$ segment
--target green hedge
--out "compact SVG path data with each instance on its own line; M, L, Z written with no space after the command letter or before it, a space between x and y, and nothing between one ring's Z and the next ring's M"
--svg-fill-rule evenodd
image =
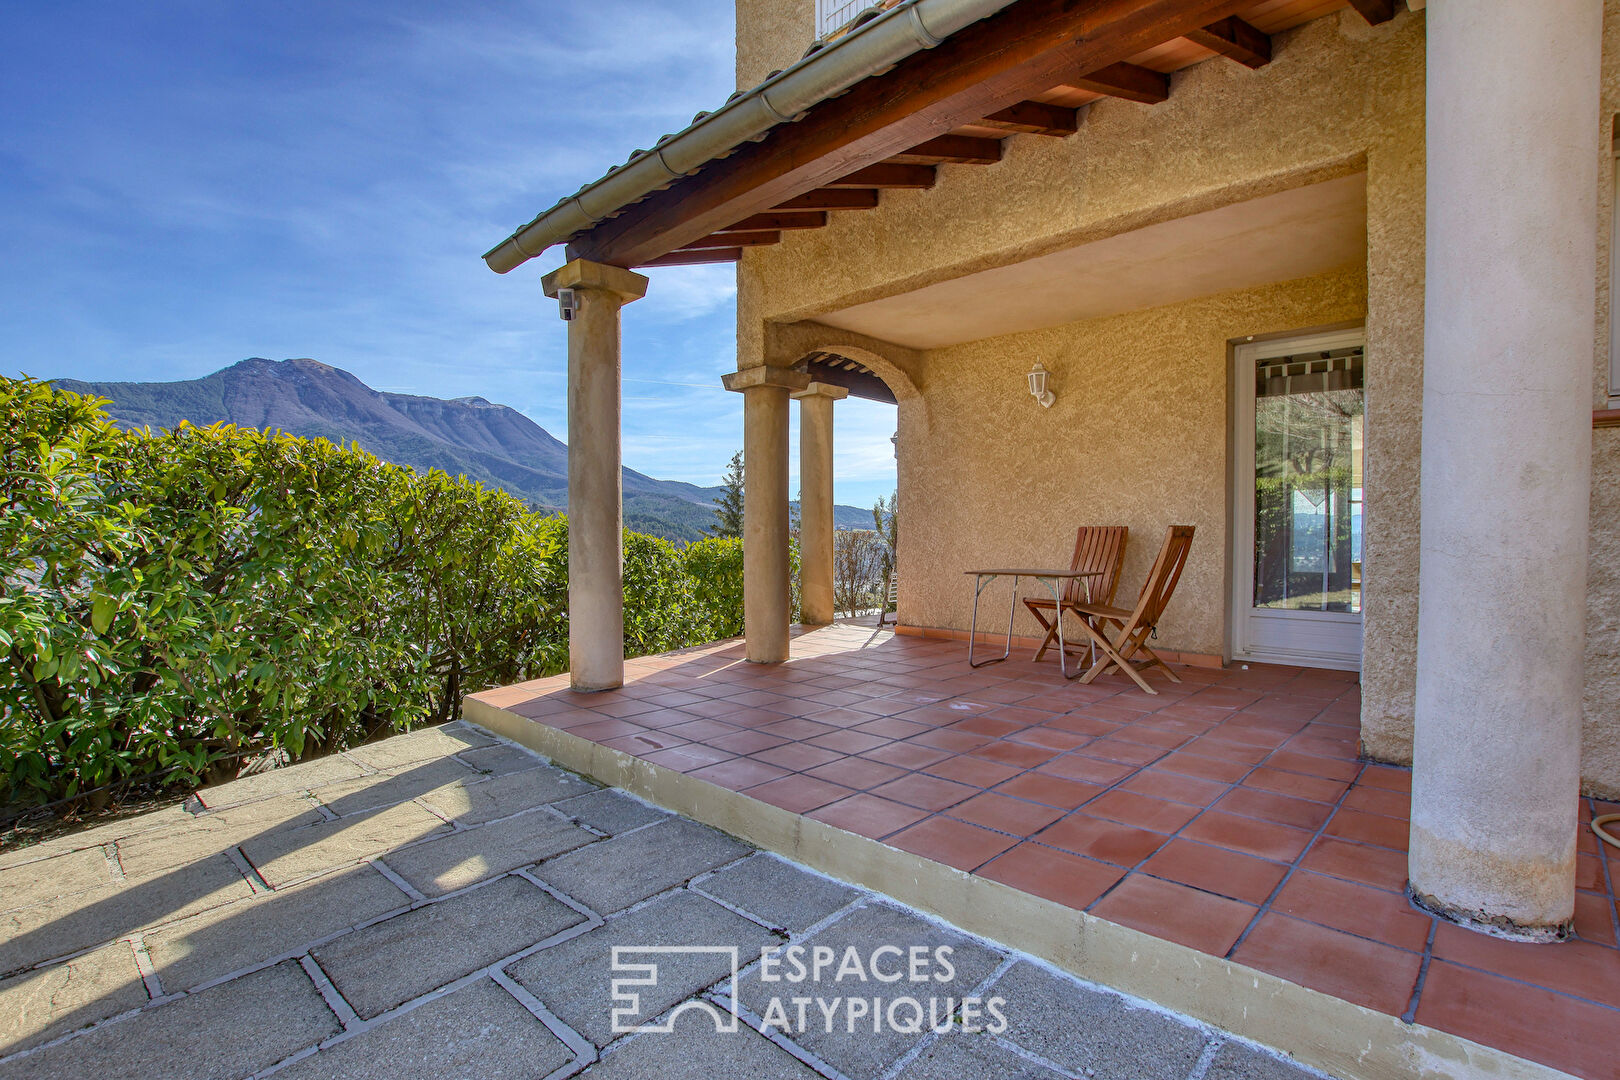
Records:
M0 802L106 801L110 786L159 774L167 785L194 785L233 776L243 758L278 749L294 760L334 751L392 730L454 717L464 693L566 669L566 519L533 513L512 496L436 472L423 475L382 462L356 447L221 426L150 434L123 432L108 422L101 402L30 380L0 379L0 578L0 655ZM738 540L708 540L679 549L659 538L625 534L626 650L633 656L741 633L741 548Z

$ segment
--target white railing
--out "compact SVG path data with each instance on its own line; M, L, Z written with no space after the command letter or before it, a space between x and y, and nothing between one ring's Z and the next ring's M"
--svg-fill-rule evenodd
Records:
M818 38L822 38L843 27L864 9L872 4L874 0L816 0L817 13L816 32Z

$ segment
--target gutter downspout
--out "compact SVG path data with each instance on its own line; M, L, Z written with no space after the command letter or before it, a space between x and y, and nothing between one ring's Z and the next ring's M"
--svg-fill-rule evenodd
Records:
M933 48L960 29L1000 11L1015 0L906 0L868 23L840 37L669 138L544 212L482 257L494 272L506 273L558 243L591 228L618 211L777 126L797 119L811 108L922 49Z

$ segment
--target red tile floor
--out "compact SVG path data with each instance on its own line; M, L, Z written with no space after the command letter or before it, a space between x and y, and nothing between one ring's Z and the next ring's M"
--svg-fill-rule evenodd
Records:
M1412 907L1404 896L1410 771L1358 760L1359 687L1352 673L1260 665L1222 670L1179 668L1181 685L1150 673L1159 695L1146 695L1118 674L1081 686L1016 650L1012 660L976 670L966 666L966 645L841 625L802 634L786 665L749 665L736 642L631 661L622 691L575 695L562 677L505 689L492 704L836 826L1389 1014L1443 1029L1585 1077L1620 1076L1619 852L1581 829L1575 941L1554 945L1512 944L1447 925ZM1620 807L1583 798L1582 820Z

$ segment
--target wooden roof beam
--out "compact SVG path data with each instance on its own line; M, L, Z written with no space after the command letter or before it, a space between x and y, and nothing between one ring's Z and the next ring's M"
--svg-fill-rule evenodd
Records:
M762 230L758 231L723 233L716 234L688 243L682 250L710 249L717 248L762 246L775 244L781 241L782 235L781 231Z
M908 164L934 164L945 163L968 164L992 164L1001 161L1002 147L999 139L954 135L943 135L925 141L889 158L890 162Z
M1071 80L1067 84L1083 90L1146 104L1158 104L1168 99L1170 79L1168 75L1137 65L1121 61Z
M939 47L920 51L816 106L796 123L779 125L758 142L744 145L722 161L710 163L573 238L568 255L623 266L636 266L802 194L846 180L846 186L879 187L868 179L849 185L847 179L937 135L1008 107L1067 81L1074 72L1094 72L1253 6L1254 0L1024 0L949 36Z
M1395 13L1394 0L1349 0L1350 6L1356 10L1369 24L1376 25L1392 19Z
M825 188L931 189L937 180L937 170L932 166L920 165L876 163L825 184Z
M678 250L658 256L636 264L636 268L647 267L733 263L740 260L743 250L739 247L691 250Z
M1185 35L1189 41L1252 68L1259 68L1270 62L1272 55L1272 42L1269 36L1237 16L1231 16Z
M974 122L978 126L990 127L1010 132L1065 137L1078 132L1079 110L1033 101L1023 101Z
M772 209L780 211L809 210L857 209L876 208L879 204L879 190L875 188L822 188L780 203Z
M757 214L715 231L719 233L730 233L819 228L828 225L830 215L825 211L783 211Z

